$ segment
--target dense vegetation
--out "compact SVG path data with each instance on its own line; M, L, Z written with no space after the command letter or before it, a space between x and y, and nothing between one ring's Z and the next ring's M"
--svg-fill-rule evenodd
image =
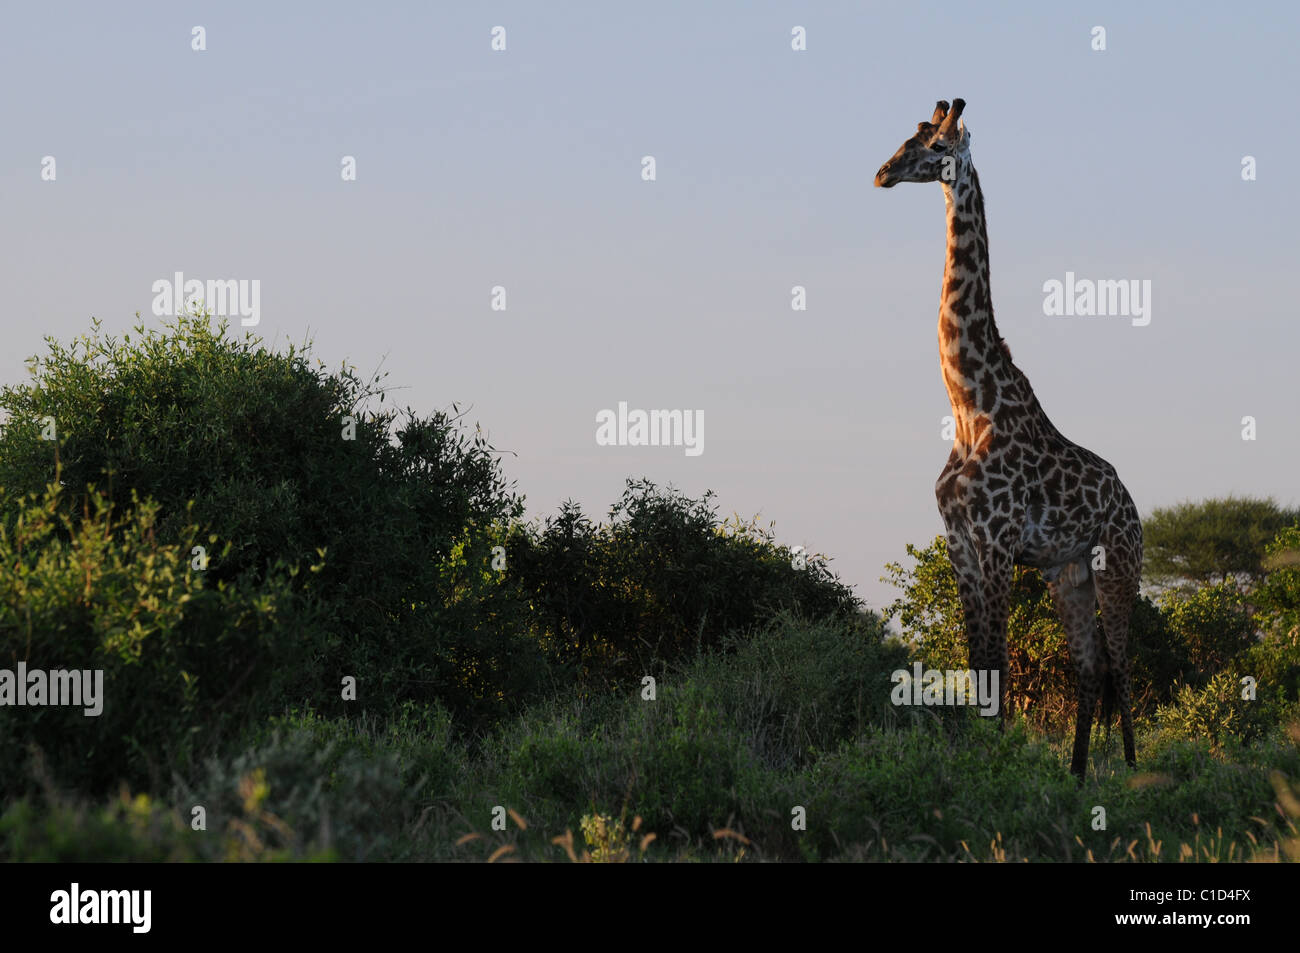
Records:
M1300 735L1286 733L1300 713L1300 525L1269 501L1219 501L1153 514L1163 593L1141 602L1133 619L1141 772L1130 775L1100 726L1092 774L1082 788L1066 773L1064 731L1073 715L1072 669L1039 574L1017 573L1011 632L1013 717L1007 731L965 709L894 707L891 675L919 660L928 668L965 668L960 612L942 540L906 550L916 563L886 567L901 596L882 616L865 610L820 558L789 550L760 524L719 520L714 502L634 479L600 522L569 502L554 516L529 523L497 451L452 408L426 417L388 407L380 381L312 365L308 349L278 353L196 315L116 341L99 329L32 362L33 381L0 392L0 669L103 669L103 715L63 707L0 707L0 859L826 859L1220 859L1295 853Z

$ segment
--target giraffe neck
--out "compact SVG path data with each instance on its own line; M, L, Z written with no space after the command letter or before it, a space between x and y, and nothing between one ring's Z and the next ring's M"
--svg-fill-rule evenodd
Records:
M977 175L967 156L959 165L953 183L943 182L947 216L947 250L938 326L942 376L953 408L958 443L975 444L978 417L991 417L1000 396L1011 376L1011 362L1005 352L994 319L990 289L987 233L983 198Z

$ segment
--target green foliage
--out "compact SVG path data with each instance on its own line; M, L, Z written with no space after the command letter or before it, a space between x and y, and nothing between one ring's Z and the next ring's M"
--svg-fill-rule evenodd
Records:
M182 316L159 332L141 326L120 341L95 329L67 348L48 338L49 355L33 361L33 384L0 389L0 405L10 416L0 435L0 484L15 495L44 488L58 459L71 494L96 481L116 506L136 493L158 504L156 534L160 542L174 542L191 521L229 545L207 569L211 586L262 587L279 563L292 570L295 620L280 616L286 626L313 633L274 704L312 703L323 710L343 711L339 681L344 674L357 678L359 705L373 711L395 711L406 701L438 696L466 720L493 717L541 689L548 672L521 619L526 609L515 599L506 599L496 575L486 571L495 534L522 511L522 502L506 485L495 450L445 412L427 418L366 410L373 396L385 400L376 377L365 384L346 366L331 375L310 366L308 349L274 353L248 333L238 342L204 316ZM255 654L236 656L239 665L265 671L274 660ZM56 421L58 441L40 439L46 416ZM192 673L212 683L215 672Z
M1284 720L1287 706L1300 701L1300 644L1286 641L1278 635L1270 635L1241 655L1234 663L1232 670L1237 677L1250 676L1255 678L1260 701L1275 709L1274 721Z
M175 862L201 859L197 844L178 815L143 794L134 797L124 791L105 806L91 807L85 803L56 799L46 802L25 797L9 804L0 816L0 860L7 862L50 863Z
M1129 642L1135 712L1142 715L1150 706L1169 702L1183 683L1199 686L1255 646L1255 625L1242 592L1231 577L1221 583L1177 596L1167 592L1158 605L1143 597L1138 598L1130 619ZM1015 568L1008 628L1008 648L1010 667L1009 704L1042 727L1066 731L1073 723L1075 708L1075 678L1064 635L1046 587L1037 570ZM897 563L887 564L887 579L904 593L885 611L900 621L904 637L928 668L965 668L968 659L962 611L943 536L924 549L909 545L907 551L916 563L910 570Z
M897 723L903 714L891 703L892 672L909 667L908 649L896 640L889 640L880 619L865 613L851 622L803 619L784 613L746 639L733 638L729 652L710 652L691 665L687 674L728 723L736 725L745 737L747 746L764 764L781 771L803 765L866 729Z
M1274 723L1268 717L1268 708L1259 701L1242 699L1242 686L1234 672L1222 672L1213 676L1199 689L1186 685L1180 688L1173 703L1159 708L1156 723L1173 737L1187 739L1207 739L1212 745L1221 746L1231 738L1246 743L1266 733Z
M1160 605L1141 594L1136 601L1130 621L1128 649L1131 666L1131 681L1135 714L1149 714L1155 705L1168 702L1183 683L1199 681L1199 675L1181 635L1173 629Z
M694 654L699 648L720 645L728 634L749 629L783 607L813 617L851 618L860 604L816 556L807 559L805 568L794 568L795 554L774 542L772 534L755 523L719 522L709 492L699 501L646 481L629 480L622 498L611 509L609 523L597 527L571 501L533 533L521 534L511 542L512 561L520 585L532 601L549 646L604 680L653 671Z
M906 663L903 646L882 641L880 622L868 616L856 621L804 621L785 613L747 638L739 638L659 679L654 700L643 699L640 679L631 679L612 703L552 703L525 714L485 747L484 760L502 766L473 813L486 813L490 804L511 803L530 818L554 829L573 828L578 822L577 810L618 813L629 803L659 837L704 837L739 816L765 816L778 777L872 726L899 719L889 700L892 672Z
M468 814L485 818L495 803L516 806L525 816L554 830L576 828L583 813L619 814L624 806L633 803L652 831L678 831L678 838L707 837L713 827L721 827L748 802L763 771L741 732L727 723L693 683L660 684L656 701L645 701L635 693L611 710L609 718L587 728L580 706L556 703L527 714L485 748L484 761L495 768Z
M1073 676L1066 641L1045 583L1037 569L1014 568L1008 624L1008 659L1009 663L1008 704L1015 710L1028 713L1041 725L1064 725L1073 718L1074 702ZM897 563L886 564L886 580L903 592L885 611L886 618L899 618L905 641L912 646L927 668L964 669L969 665L963 613L944 537L939 536L924 550L909 544L906 551L916 562L910 570Z
M743 733L708 702L707 693L691 682L661 685L659 702L635 702L615 738L616 765L620 765L628 781L625 796L653 829L673 833L683 840L708 837L715 828L732 827L737 819L753 812L757 804L765 799L765 772Z
M1252 594L1252 599L1257 607L1257 620L1282 642L1300 646L1300 526L1293 526L1281 531L1273 541L1266 546L1262 565L1267 574Z
M1188 680L1198 684L1205 682L1210 676L1221 671L1256 642L1256 626L1251 616L1244 595L1230 575L1225 581L1177 596L1167 593L1161 600L1162 612L1170 629L1185 654L1189 668Z
M964 843L981 851L998 838L1028 846L1053 829L1042 820L1067 813L1078 800L1077 789L1051 748L1030 742L1022 727L1002 733L987 719L974 721L956 743L924 725L898 731L867 733L816 763L802 781L810 818L824 819L809 829L816 856L836 856L852 843L868 856L910 860L930 860L962 855Z
M417 798L427 779L414 777L393 746L369 744L347 723L323 724L309 718L274 732L266 741L228 759L211 759L197 785L179 787L172 797L178 809L188 815L195 804L206 808L208 830L226 837L215 837L226 860L302 859L320 856L349 861L401 858L407 842L400 829L415 820ZM217 849L214 844L204 846L209 853Z
M1232 860L1279 857L1297 842L1295 821L1273 811L1273 802L1300 774L1300 748L1271 732L1247 749L1231 736L1219 743L1169 730L1140 737L1141 774L1128 772L1113 745L1097 745L1094 771L1081 789L1066 772L1066 738L1051 744L1019 719L1005 732L986 719L969 719L955 735L932 718L827 731L820 740L840 739L796 766L780 766L756 754L764 745L736 716L732 686L712 684L719 659L745 659L743 647L661 683L657 701L642 700L637 685L612 702L558 701L524 711L478 750L455 742L453 723L444 711L406 708L399 724L300 716L282 719L233 756L210 762L193 786L179 788L164 802L124 796L99 809L57 801L18 800L0 818L0 859L465 860L491 858L645 860L738 859L730 844L745 843L743 857L782 860ZM780 665L795 682L810 681L821 660L794 653ZM206 832L189 830L190 809L197 802L208 807ZM507 831L488 830L498 805L511 811ZM573 831L579 831L593 854L574 853ZM804 808L806 831L792 828L793 807ZM1106 808L1106 830L1092 828L1098 805ZM787 619L782 634L793 638L803 623ZM822 636L803 636L804 645L824 644ZM779 688L758 684L755 692L779 694ZM803 658L810 672L788 672Z
M903 591L885 610L885 619L899 619L905 640L914 647L927 667L950 668L959 666L947 664L964 655L967 649L962 608L944 537L938 535L928 547L920 548L908 542L906 554L916 562L910 570L899 563L886 564L887 575L880 579ZM1023 594L1017 589L1017 602Z
M632 832L628 830L622 818L615 818L597 814L583 816L581 820L581 831L589 849L590 861L596 863L626 863L632 858Z
M1266 545L1281 531L1300 520L1300 511L1281 508L1271 499L1228 497L1155 509L1143 525L1144 543L1144 577L1151 582L1168 586L1205 585L1221 582L1231 575L1250 583L1262 577Z
M402 860L413 848L427 811L419 809L420 800L446 796L467 770L466 750L451 738L451 718L436 706L422 709L409 705L385 728L367 720L326 720L307 714L278 719L235 755L208 759L192 785L178 780L165 800L123 792L101 809L63 797L47 787L39 795L14 801L0 819L0 861L171 861ZM204 829L193 830L194 807L204 807Z
M198 537L192 523L173 541L159 540L157 503L137 500L119 516L106 496L93 490L80 500L84 509L74 515L67 491L52 483L42 495L16 499L10 492L0 492L0 567L0 661L12 672L22 660L29 670L103 670L102 714L86 717L84 705L6 708L0 722L0 790L9 795L33 787L27 766L29 745L43 749L56 783L90 791L108 791L120 782L157 784L169 771L181 769L223 733L266 711L262 698L275 687L280 664L295 656L301 633L279 616L291 600L287 570L270 573L257 592L213 582L193 568L190 552Z

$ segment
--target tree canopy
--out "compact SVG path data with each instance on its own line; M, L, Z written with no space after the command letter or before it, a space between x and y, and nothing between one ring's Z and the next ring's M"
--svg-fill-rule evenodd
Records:
M1221 582L1230 576L1245 582L1256 583L1264 576L1265 549L1282 531L1300 522L1300 510L1281 508L1272 498L1229 497L1195 502L1186 501L1170 507L1157 508L1144 522L1144 575L1149 583L1171 588L1190 584L1200 587Z

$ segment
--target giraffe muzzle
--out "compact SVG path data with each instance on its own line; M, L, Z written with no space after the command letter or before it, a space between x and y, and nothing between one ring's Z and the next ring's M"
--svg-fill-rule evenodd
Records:
M880 167L875 177L874 183L875 187L892 188L897 182L897 180L891 180L889 176L891 169L890 163L886 163Z

